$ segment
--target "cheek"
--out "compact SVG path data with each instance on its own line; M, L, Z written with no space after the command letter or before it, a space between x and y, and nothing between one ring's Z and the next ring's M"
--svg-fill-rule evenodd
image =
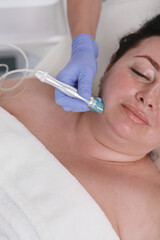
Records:
M103 89L103 93L102 97L106 107L105 106L104 115L106 119L109 124L109 125L116 134L122 138L127 139L129 139L133 141L136 139L137 141L137 134L139 134L137 130L133 124L126 116L123 109L121 104L123 103L127 103L131 102L134 98L136 90L136 83L133 78L133 77L130 72L125 70L125 72L115 72L112 74L108 75L108 77L105 84Z
M127 95L131 96L131 95L135 94L136 88L135 84L129 71L121 72L123 71L119 72L114 71L114 73L109 74L103 86L103 92L102 96L103 100L107 102L116 97L124 97Z
M155 123L154 128L150 134L148 134L148 138L150 142L151 141L155 146L155 147L160 146L160 109L157 111L159 111L158 116L156 121L156 125Z

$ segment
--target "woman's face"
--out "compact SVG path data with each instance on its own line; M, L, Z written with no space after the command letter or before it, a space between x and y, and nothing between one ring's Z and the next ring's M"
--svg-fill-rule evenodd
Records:
M160 37L151 37L144 40L136 47L130 50L118 61L113 65L109 71L104 74L103 81L102 98L105 105L104 111L101 117L102 125L106 124L111 128L113 133L124 142L131 143L133 149L143 148L143 152L149 152L160 145Z

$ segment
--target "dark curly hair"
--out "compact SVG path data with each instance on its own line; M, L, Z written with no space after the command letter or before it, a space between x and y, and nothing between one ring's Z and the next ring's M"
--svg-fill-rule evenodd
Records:
M109 68L116 62L129 50L135 47L143 40L149 37L156 36L160 36L160 15L157 15L143 24L138 30L133 33L131 33L127 35L120 39L119 43L119 47L117 51L113 54L109 65L111 66ZM157 148L149 153L149 155L150 157L157 167L160 172L160 147L157 147ZM99 94L99 96L101 96L101 92L102 88L101 87Z
M145 23L136 31L127 35L120 39L119 43L119 47L117 51L113 54L110 62L111 66L113 64L121 58L126 52L132 48L137 46L140 42L146 38L153 36L160 36L160 15L158 15L149 20Z
M148 20L136 31L132 33L130 33L121 38L119 42L119 47L116 52L112 55L109 65L106 69L104 74L105 76L105 74L113 65L115 63L129 50L135 47L143 40L149 37L156 36L160 36L160 14ZM101 79L99 87L99 92L98 96L101 97L103 85L103 80L104 76Z

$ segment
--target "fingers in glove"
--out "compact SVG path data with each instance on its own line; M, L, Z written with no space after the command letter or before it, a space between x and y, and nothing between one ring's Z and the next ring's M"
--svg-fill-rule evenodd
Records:
M70 108L72 110L70 111L77 112L82 112L89 111L88 105L84 101L74 98L69 97L60 91L56 89L55 90L55 102L59 105L66 108Z

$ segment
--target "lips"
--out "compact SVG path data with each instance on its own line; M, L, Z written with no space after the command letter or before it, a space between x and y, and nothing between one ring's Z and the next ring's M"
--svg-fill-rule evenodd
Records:
M124 109L125 112L131 120L140 125L149 125L149 122L145 114L137 108L135 106L129 105L122 105Z

